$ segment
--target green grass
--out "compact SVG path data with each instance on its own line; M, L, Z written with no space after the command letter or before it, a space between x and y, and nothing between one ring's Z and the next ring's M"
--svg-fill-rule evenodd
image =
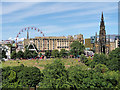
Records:
M40 70L43 70L45 66L45 65L50 64L56 59L48 59L50 60L46 59L48 60L12 60L4 62L3 61L1 66L3 67L12 66L10 67L14 66L18 66L22 64L29 67L30 66L38 67ZM80 62L78 62L78 59L74 59L70 58L71 59L61 59L61 60L64 64L67 70L70 66L80 65L86 67L84 68L89 68L87 66Z

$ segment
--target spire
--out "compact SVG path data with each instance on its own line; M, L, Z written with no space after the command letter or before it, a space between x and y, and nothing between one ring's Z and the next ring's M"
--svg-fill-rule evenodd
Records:
M100 26L104 26L104 22L103 11L101 17L101 22Z
M95 39L95 43L97 43L97 33L96 31Z
M104 21L103 13L102 11L101 21Z
M27 29L27 39L29 39L29 33Z

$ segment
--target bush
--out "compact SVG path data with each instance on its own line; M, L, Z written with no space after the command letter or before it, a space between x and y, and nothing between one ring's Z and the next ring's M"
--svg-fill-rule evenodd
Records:
M28 67L21 65L22 66L8 67L2 68L2 87L5 88L18 88L29 87L27 86L32 87L36 87L36 86L41 80L41 78L42 74L38 68L34 67Z
M95 71L98 72L104 73L108 71L109 70L106 65L102 64L98 64L96 65L95 66Z
M42 82L40 84L40 88L53 88L51 89L60 88L67 88L68 87L67 80L68 77L67 72L65 69L65 67L63 63L59 60L55 60L52 64L46 65L44 70L43 71L43 76L44 74Z
M88 60L84 54L81 54L80 59L83 63L86 63Z

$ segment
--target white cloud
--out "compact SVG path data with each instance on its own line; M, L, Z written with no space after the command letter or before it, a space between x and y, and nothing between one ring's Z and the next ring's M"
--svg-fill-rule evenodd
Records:
M2 9L3 9L1 14L0 12L0 15L9 14L14 12L17 11L23 10L28 8L36 4L37 3L3 3L2 5Z
M63 18L70 17L83 16L96 14L100 14L100 16L102 11L106 13L112 13L117 11L118 7L117 6L115 7L110 7L109 5L109 7L97 9L96 8L93 10L82 11L80 12L70 14L59 16L51 17L52 19Z
M17 38L17 41L23 41L25 39L23 38ZM16 38L9 37L8 40L15 40L16 42Z
M116 11L117 11L117 6L115 7L116 6L112 7L114 6L111 7L111 5L104 3L106 4L99 3L101 4L97 3L97 4L92 3L94 4L87 3L89 4L75 3L55 3L48 5L44 5L43 3L43 5L39 3L39 5L35 5L37 3L30 4L32 3L16 3L19 5L14 5L10 7L9 6L5 7L4 5L5 9L3 9L3 14L8 14L7 16L3 16L3 23L7 23L16 22L24 21L25 18L29 18L34 16L43 15L51 14L56 13L66 12L67 11L78 10L89 9L86 11L82 11L74 13L67 14L58 16L50 17L45 17L51 19L61 18L72 17L81 16L90 15L97 14L99 13L100 15L103 10L106 13L112 13ZM21 11L19 10L24 10L21 12L13 13L13 12L17 11ZM29 7L33 5L34 5L36 6L31 7ZM16 8L14 7L19 6ZM10 14L8 13L12 13L13 14ZM103 7L101 8L98 7Z
M68 11L73 10L83 9L87 7L86 6L78 4L73 4L75 3L70 4L57 3L49 5L45 6L43 5L39 6L41 5L37 5L34 7L32 7L27 10L25 10L21 12L14 13L11 15L2 17L4 18L4 22L2 23L7 23L23 20L25 18L31 17L34 16L42 15L56 13ZM9 10L8 9L8 13L10 11L11 12L13 11ZM24 6L26 6L26 3L24 3ZM4 11L4 8L3 11L5 12L7 11ZM19 9L18 7L17 11ZM20 4L19 6L21 6ZM9 9L11 9L10 7Z

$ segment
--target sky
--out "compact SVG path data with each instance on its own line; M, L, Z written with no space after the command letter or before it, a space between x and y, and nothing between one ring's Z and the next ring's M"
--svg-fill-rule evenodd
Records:
M102 11L103 11L105 24L106 33L109 34L118 34L118 3L116 2L2 2L2 12L0 12L0 16L2 16L2 22L0 22L0 23L2 26L2 40L15 39L20 30L21 30L26 27L31 27L33 26L39 28L45 35L46 36L66 36L70 35L83 34L84 39L86 38L90 38L90 36L94 36L96 32L99 34L100 27L100 23ZM43 35L34 30L29 30L30 38L32 38L41 36ZM19 40L24 40L22 39L27 37L27 36L26 32L24 32L19 35Z

